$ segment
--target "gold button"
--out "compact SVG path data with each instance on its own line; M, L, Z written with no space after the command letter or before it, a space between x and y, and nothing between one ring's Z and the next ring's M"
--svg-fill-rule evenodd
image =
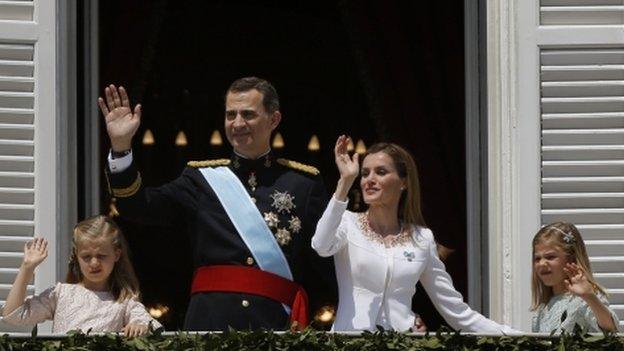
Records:
M253 265L254 263L254 259L252 257L248 257L246 260L246 263L249 265Z
M248 307L250 303L249 302L248 300L242 300L241 306L242 305L244 307Z

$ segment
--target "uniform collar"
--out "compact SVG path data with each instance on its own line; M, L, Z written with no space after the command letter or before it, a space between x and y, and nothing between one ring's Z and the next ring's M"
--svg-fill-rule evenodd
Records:
M232 152L231 159L231 164L232 168L236 171L258 171L269 168L275 163L275 158L273 153L271 149L256 159L250 159L234 151Z

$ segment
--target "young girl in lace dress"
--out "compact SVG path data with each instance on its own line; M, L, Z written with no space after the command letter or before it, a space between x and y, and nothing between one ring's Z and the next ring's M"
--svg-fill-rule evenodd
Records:
M110 218L100 215L85 220L77 224L74 229L72 243L72 251L66 283L59 283L36 296L25 298L27 284L32 279L34 270L47 256L47 241L41 237L25 244L23 261L7 299L2 315L5 322L16 325L34 325L46 320L53 320L53 333L63 333L77 329L95 332L122 332L129 337L146 333L150 322L156 327L160 327L159 323L152 319L142 304L138 301L139 293L138 282L128 256L127 244L118 226Z
M573 224L562 222L557 222L544 227L534 236L533 243L532 304L531 309L537 312L533 319L532 328L533 332L550 332L554 330L572 332L576 323L588 332L598 332L602 330L617 332L618 328L618 319L614 312L609 308L603 288L597 284L592 274L588 257L583 240L578 230Z

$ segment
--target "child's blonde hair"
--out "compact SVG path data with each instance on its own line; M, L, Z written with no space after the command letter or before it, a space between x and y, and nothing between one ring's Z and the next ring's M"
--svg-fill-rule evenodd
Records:
M110 218L102 215L98 215L84 220L78 223L74 228L72 238L72 245L68 272L66 282L75 284L81 282L84 278L79 266L77 258L77 246L87 241L92 242L110 242L115 249L119 250L120 255L108 279L109 287L112 294L117 301L123 301L132 298L139 298L139 284L129 257L128 249L128 245L118 225Z
M589 260L584 242L577 227L573 224L565 222L555 222L540 229L534 237L532 243L532 252L534 258L536 245L541 244L553 244L559 247L565 252L568 262L577 264L584 270L586 278L594 288L594 292L599 292L606 296L604 289L598 284L593 276ZM531 310L536 310L540 305L545 304L552 298L553 294L552 287L545 286L539 278L535 269L535 264L532 264L532 301Z

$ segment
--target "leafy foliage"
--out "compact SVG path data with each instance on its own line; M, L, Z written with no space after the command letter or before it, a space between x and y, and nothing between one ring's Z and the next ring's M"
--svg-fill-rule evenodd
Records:
M420 336L381 330L373 333L365 331L359 335L320 332L309 329L299 333L277 333L269 331L254 331L244 332L231 330L223 333L210 333L206 334L183 332L166 335L158 331L146 336L134 338L127 338L117 334L91 335L78 332L71 332L65 337L54 338L38 337L35 332L30 338L12 337L6 334L0 337L0 351L26 350L45 351L68 350L112 350L135 351L177 350L254 351L266 350L275 351L323 350L340 351L376 351L405 350L410 351L441 350L467 351L474 350L490 350L494 351L519 350L559 351L564 350L597 350L624 351L624 337L611 334L597 336L584 334L578 329L573 334L553 335L546 337L524 336L483 336L467 335L446 330L431 334Z

